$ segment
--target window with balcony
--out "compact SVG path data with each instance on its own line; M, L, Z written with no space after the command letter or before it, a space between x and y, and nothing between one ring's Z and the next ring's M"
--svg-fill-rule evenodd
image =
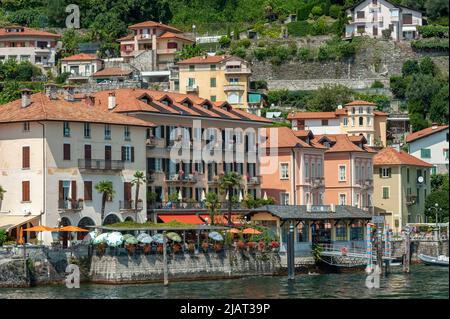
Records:
M280 179L285 179L283 180L289 179L289 164L287 163L281 163L280 166Z
M228 80L230 84L238 84L239 82L239 78L231 77L233 78L229 78Z
M93 197L92 196L92 181L84 181L84 200L87 201L91 201Z
M127 162L134 162L134 147L130 146L122 146L121 153L122 156L121 157L122 161Z
M346 194L339 194L339 205L346 205Z

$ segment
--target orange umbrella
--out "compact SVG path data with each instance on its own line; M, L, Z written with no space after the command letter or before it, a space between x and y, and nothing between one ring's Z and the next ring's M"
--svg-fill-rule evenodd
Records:
M239 230L235 228L232 228L227 231L227 232L235 234L240 233L240 231Z
M29 228L28 228L23 231L31 232L31 231L35 232L52 231L57 231L57 228L52 228L47 226L39 225L40 226L36 226Z
M255 229L251 228L247 228L243 230L243 234L261 234L261 232Z
M61 232L89 232L89 230L83 229L79 227L75 226L67 226L56 229Z

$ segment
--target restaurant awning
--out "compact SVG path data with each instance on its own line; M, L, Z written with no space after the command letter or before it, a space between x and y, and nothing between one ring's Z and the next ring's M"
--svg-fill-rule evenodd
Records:
M11 215L0 215L0 229L5 229L7 232L13 228L17 227L32 221L39 218L39 216L31 216Z
M172 221L176 221L187 224L192 224L201 225L205 223L197 216L195 215L158 215L159 218L165 223L171 222Z
M215 224L228 224L228 216L225 212L225 214L219 214L214 217ZM232 222L236 224L240 224L241 223L242 215L232 214L231 217ZM205 220L205 218L208 218L208 222L210 222L210 218L211 219L209 214L202 214L198 216Z

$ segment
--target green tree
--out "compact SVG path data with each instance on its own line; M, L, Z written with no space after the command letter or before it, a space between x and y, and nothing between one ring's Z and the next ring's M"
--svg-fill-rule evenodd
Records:
M429 117L432 122L443 124L448 124L449 116L449 85L443 85L436 95L432 98L431 105L429 113Z
M319 111L323 112L334 111L339 104L343 105L351 101L353 93L352 90L347 87L340 85L327 85L321 88L320 88L312 93L310 98L309 98L306 103L308 111Z
M392 76L390 79L390 88L394 96L399 99L405 99L406 95L406 91L410 82L411 78L409 77L406 78L401 76Z
M424 57L420 62L419 66L419 70L421 74L425 74L429 75L434 76L436 75L438 70L436 66L430 57L426 56L428 57Z
M232 198L233 191L236 189L240 189L241 185L241 181L242 177L238 174L235 172L230 172L228 173L223 175L220 180L219 185L220 192L223 194L228 194L228 225L232 226L232 222L231 217L233 199Z
M183 60L198 56L205 54L205 53L201 47L194 44L195 45L191 45L185 46L181 50L177 52L177 55L180 60Z
M6 191L0 184L0 201L4 199L4 195L6 192Z
M138 170L134 173L133 177L133 181L132 179L131 184L135 186L135 219L136 223L138 219L138 211L139 193L141 185L145 184L146 182L146 176L144 172Z
M439 177L434 179L440 179L438 184L435 180L435 184L431 192L425 201L425 213L427 216L429 221L436 222L436 212L434 208L430 210L431 207L435 207L436 202L439 205L437 206L443 210L438 215L438 222L448 222L449 210L449 177L448 172L447 174L443 174ZM432 181L433 184L433 178Z
M448 20L449 10L449 2L446 0L427 0L425 4L426 12L428 17L433 19L441 17L447 17L447 21Z
M436 78L430 75L426 74L417 74L413 76L411 83L408 87L406 91L406 97L408 101L416 101L421 102L424 107L425 115L427 115L433 98L439 91L441 87L442 83Z
M403 77L406 77L414 74L419 73L420 67L419 69L419 64L417 60L409 60L405 61L402 67L402 73Z
M105 215L105 211L106 201L113 198L115 192L113 186L113 182L104 180L99 182L95 185L95 189L96 189L98 193L102 194L101 218L101 223L103 224L104 219Z
M7 237L7 233L5 229L0 229L0 246L4 246L2 245L7 241L8 235Z
M213 192L209 192L206 194L205 205L209 211L210 220L212 225L216 224L215 223L215 218L217 211L221 208L221 204L219 198L217 194Z

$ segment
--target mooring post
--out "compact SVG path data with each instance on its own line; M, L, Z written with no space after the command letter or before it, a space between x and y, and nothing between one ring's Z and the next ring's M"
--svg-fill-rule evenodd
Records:
M377 252L376 250L377 256L377 266L378 268L381 272L382 275L383 271L383 255L382 236L381 226L379 223L377 226L377 234L376 238L377 244Z
M294 258L295 260L294 247L294 226L292 220L290 223L288 236L287 249L287 256L288 276L288 280L294 280L295 272L295 263Z
M164 281L164 285L167 286L168 284L168 272L167 253L167 244L166 231L163 231L163 263Z
M410 230L408 227L405 232L405 252L403 256L403 272L409 273L410 271L410 245L411 247L410 238Z

